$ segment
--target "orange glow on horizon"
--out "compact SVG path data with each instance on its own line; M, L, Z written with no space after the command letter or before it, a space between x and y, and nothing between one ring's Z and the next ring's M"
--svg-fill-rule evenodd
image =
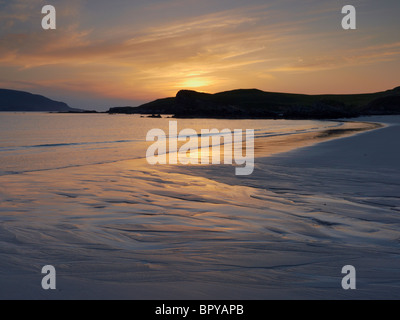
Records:
M215 82L211 80L204 78L190 78L182 82L182 84L177 87L182 88L196 88L207 87L211 85L215 84Z
M77 1L75 10L71 10L71 2L57 4L57 12L63 22L56 32L37 31L37 16L29 14L37 9L33 0L23 8L10 2L8 10L2 13L2 21L9 21L0 27L0 87L25 90L35 93L61 93L60 101L66 97L92 99L91 108L121 101L150 101L161 98L175 96L180 89L188 89L211 93L239 89L256 88L265 91L310 94L368 93L387 90L399 86L398 75L400 71L400 43L398 39L397 25L386 24L388 17L397 11L390 7L382 14L379 28L376 22L363 25L355 32L346 32L340 28L341 16L336 4L331 2L311 1L306 4L281 2L261 4L257 0L221 8L214 3L197 5L194 1L187 5L182 3L177 10L156 18L155 7L150 5L151 1L139 7L133 3L117 6L101 1L81 7ZM364 21L376 16L375 3L371 8L364 7ZM105 7L112 11L106 25L101 17ZM89 21L77 21L77 13L81 11L82 16L88 16ZM22 24L15 20L15 16L21 16ZM165 0L163 11L168 7Z

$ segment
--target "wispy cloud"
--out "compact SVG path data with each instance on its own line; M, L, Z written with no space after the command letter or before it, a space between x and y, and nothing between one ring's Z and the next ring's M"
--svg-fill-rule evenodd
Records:
M99 66L101 71L106 69L101 65L116 68L125 67L127 69L121 73L111 75L120 79L114 79L126 86L130 82L130 87L146 80L145 89L160 85L164 81L164 93L166 85L173 90L180 85L185 83L212 84L222 81L225 76L218 76L218 72L226 70L241 69L247 66L264 62L269 58L257 56L259 52L265 50L266 46L276 40L278 36L270 33L263 34L263 27L256 24L259 17L243 16L236 12L228 11L201 16L195 22L184 19L169 24L156 26L130 34L128 38L123 37L119 38L92 39L93 30L81 30L77 24L53 33L34 32L22 34L8 34L0 37L0 53L3 58L2 62L22 69L35 68L53 65L60 65L84 68L89 68L93 65ZM189 78L200 76L204 80L195 82Z
M185 87L214 92L239 87L256 86L266 90L278 83L290 83L294 74L311 78L314 71L325 71L329 79L329 71L345 69L352 66L368 66L371 70L383 62L398 61L400 52L399 42L388 37L381 39L380 35L360 30L355 33L346 33L340 29L340 7L337 3L308 0L300 3L290 0L264 2L252 0L245 4L233 1L236 5L219 7L214 2L206 0L197 14L193 8L202 4L193 0L150 1L144 2L116 0L119 6L104 1L76 0L66 1L54 0L57 11L58 30L46 32L40 28L40 8L44 1L0 1L0 81L21 87L27 83L45 87L52 86L72 92L90 92L102 96L146 99L175 94L176 90ZM138 26L137 20L143 21L143 14L149 15L149 21ZM114 10L108 14L98 11L105 6ZM162 18L162 11L168 11L169 18ZM99 17L107 17L107 22L102 23ZM180 14L173 15L174 10Z
M275 68L270 69L271 72L309 72L336 69L351 66L357 66L378 63L376 62L391 61L397 61L400 57L400 42L377 45L363 48L350 49L346 51L337 52L334 54L316 57L309 57L299 58Z

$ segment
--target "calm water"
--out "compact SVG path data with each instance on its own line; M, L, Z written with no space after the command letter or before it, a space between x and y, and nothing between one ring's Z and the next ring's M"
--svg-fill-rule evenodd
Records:
M104 163L145 157L147 148L151 144L146 141L146 133L153 128L159 128L168 133L169 119L140 118L139 116L92 114L79 115L74 114L20 113L0 113L0 174L6 174ZM297 135L309 132L315 132L339 126L342 124L335 122L275 120L219 120L186 119L178 121L178 131L189 127L200 133L201 129L247 129L254 129L256 138L264 138L291 135Z

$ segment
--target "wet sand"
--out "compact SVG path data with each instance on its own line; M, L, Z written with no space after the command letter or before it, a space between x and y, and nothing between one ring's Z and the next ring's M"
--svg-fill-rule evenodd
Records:
M267 146L257 142L256 170L250 177L235 177L233 166L149 166L143 159L57 170L57 175L51 171L35 172L0 177L1 214L0 227L0 297L31 299L277 299L400 298L399 256L399 151L396 137L400 135L399 117L383 117L378 119L365 119L374 123L394 123L376 130L376 124L367 125L349 122L348 127L326 132L312 133L312 137L278 137ZM358 269L358 291L344 291L341 287L341 267L351 263ZM40 288L41 266L53 264L57 270L57 292L46 292ZM359 133L366 125L370 131Z

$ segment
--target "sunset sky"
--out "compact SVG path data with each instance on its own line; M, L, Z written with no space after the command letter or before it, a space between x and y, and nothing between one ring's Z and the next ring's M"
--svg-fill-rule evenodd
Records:
M34 92L68 103L71 107L104 110L111 106L135 105L162 97L173 96L181 89L215 92L240 88L257 88L261 90L298 93L356 93L380 91L400 86L400 0L366 1L288 0L273 1L263 0L95 0L43 1L0 0L0 87ZM44 31L41 27L41 8L48 3L57 9L57 30ZM357 30L344 31L341 27L342 7L348 3L357 8Z

